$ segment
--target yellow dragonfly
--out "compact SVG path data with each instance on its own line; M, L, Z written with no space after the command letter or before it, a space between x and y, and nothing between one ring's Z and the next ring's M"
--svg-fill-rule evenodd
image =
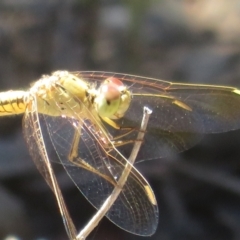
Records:
M79 72L57 71L49 75L44 75L30 87L29 91L10 91L0 93L0 116L19 114L24 114L23 125L24 135L32 157L39 170L55 194L69 237L75 239L76 231L65 205L58 185L53 172L51 162L58 162L63 165L67 173L77 187L95 208L98 210L116 186L121 188L121 192L106 215L114 224L127 231L137 235L146 236L152 235L156 230L158 222L158 206L153 192L147 181L133 165L124 185L118 186L118 181L127 166L129 157L135 142L142 141L141 146L135 162L151 159L155 159L188 149L194 145L201 139L203 134L224 132L240 128L240 90L232 87L176 83L155 79L123 74L103 72ZM144 139L137 139L144 106L152 110L144 135ZM51 157L52 149L58 156Z

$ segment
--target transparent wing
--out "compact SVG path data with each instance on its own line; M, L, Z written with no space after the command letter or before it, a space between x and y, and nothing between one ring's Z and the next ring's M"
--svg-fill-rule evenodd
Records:
M39 120L36 109L36 102L34 99L29 105L27 110L24 116L23 123L23 128L24 136L28 146L30 154L39 171L42 175L54 193L56 197L58 204L63 220L65 228L70 239L75 239L77 234L75 227L69 214L59 187L52 168L42 134Z
M87 127L86 122L81 129L81 137L78 149L78 156L72 164L68 159L68 155L71 150L74 135L80 124L78 120L73 119L55 118L43 115L43 119L48 125L48 130L53 144L61 162L72 180L79 189L93 206L99 209L103 203L112 192L125 166L124 159L117 153L112 152L110 157L94 137ZM158 221L158 212L157 205L153 204L147 195L146 188L150 188L147 183L137 171L133 170L124 186L122 191L117 199L107 214L107 217L118 226L127 231L140 235L152 235L156 229Z
M125 167L127 160L115 149L113 145L109 148L105 149L99 136L96 126L98 122L91 123L90 121L81 118L81 112L74 112L74 106L82 103L72 97L72 101L60 104L62 109L66 108L72 111L72 118L68 118L63 115L62 117L53 117L41 114L38 115L40 126L44 139L50 139L51 143L46 145L53 145L59 159L53 159L54 163L58 161L63 165L69 176L78 188L92 205L98 209L112 192ZM132 233L145 236L151 235L155 232L158 222L158 209L154 194L148 183L140 173L133 167L132 172L130 173L126 184L122 187L122 191L107 214L107 217L114 223L121 228ZM71 162L68 157L72 151L76 134L80 136L80 140L76 147L76 156ZM89 111L83 105L84 111ZM54 107L59 107L57 103ZM54 91L58 91L57 87Z
M77 72L77 76L87 81L100 82L109 77L116 77L123 81L129 88L132 94L132 99L130 107L123 119L118 120L120 126L137 128L143 106L147 106L153 110L148 125L147 132L144 138L145 140L139 153L138 160L158 158L177 152L183 151L193 146L202 138L202 134L224 132L240 128L240 90L229 87L204 85L190 84L173 83L150 78L113 73L99 72ZM127 155L131 149L131 145L120 148L122 152ZM126 135L126 140L135 139L136 133ZM114 131L113 135L122 134Z

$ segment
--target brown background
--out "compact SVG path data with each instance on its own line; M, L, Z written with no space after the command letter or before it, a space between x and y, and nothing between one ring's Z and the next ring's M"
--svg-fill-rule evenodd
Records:
M181 82L219 84L240 87L240 3L236 0L161 0L144 1L77 0L62 1L52 0L2 0L0 6L0 91L11 89L27 89L31 82L35 81L42 75L59 69L74 70L96 70L122 72ZM229 133L212 136L206 136L200 144L184 154L156 161L142 163L137 166L150 182L156 194L160 210L160 220L158 230L155 235L147 239L176 240L204 239L233 240L240 239L240 148L240 131ZM13 233L22 239L44 239L59 240L67 238L63 226L53 195L36 169L28 154L27 147L22 136L21 117L0 118L0 240ZM85 224L95 211L81 195L64 174L59 173L60 181L71 212L79 229ZM88 239L135 239L145 239L120 230L105 218Z

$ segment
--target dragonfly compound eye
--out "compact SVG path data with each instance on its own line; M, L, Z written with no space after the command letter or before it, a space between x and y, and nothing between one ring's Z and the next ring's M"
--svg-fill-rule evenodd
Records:
M96 107L98 114L102 117L110 117L114 115L117 111L119 107L121 100L121 92L116 85L110 82L105 82L100 86L99 90L98 95L95 101Z
M112 119L116 119L120 118L124 115L130 104L131 98L130 93L127 89L123 82L118 79L118 78L111 77L106 79L100 87L99 90L99 94L95 101L97 110L100 116L103 117L107 117Z

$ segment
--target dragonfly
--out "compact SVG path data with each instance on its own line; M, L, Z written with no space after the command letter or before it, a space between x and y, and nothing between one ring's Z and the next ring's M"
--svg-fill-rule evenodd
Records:
M144 236L149 236L155 233L158 223L158 206L153 190L147 181L135 167L131 166L130 172L124 185L118 186L118 181L129 163L128 159L135 143L141 140L141 147L136 158L136 162L160 158L189 149L202 139L204 134L232 131L240 128L240 89L224 86L176 83L150 78L118 73L90 71L73 72L63 71L57 71L49 75L44 75L38 80L26 91L9 91L0 93L0 116L23 114L23 132L32 158L43 177L54 192L70 239L75 239L76 231L66 207L51 164L57 162L63 166L71 180L93 206L98 209L112 192L115 187L121 187L121 192L105 216L119 227L133 234ZM142 139L138 139L142 114L144 107L148 107L152 112ZM52 151L57 155L52 158Z

